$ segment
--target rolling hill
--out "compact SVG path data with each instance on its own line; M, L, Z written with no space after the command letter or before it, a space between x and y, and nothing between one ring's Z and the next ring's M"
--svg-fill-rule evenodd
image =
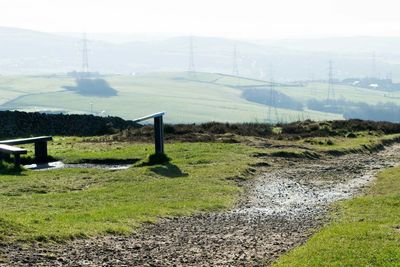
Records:
M166 118L167 122L187 122L185 123L210 121L231 122L266 122L269 106L248 101L242 98L240 89L235 87L238 82L238 78L223 74L197 73L195 80L185 72L176 73L156 73L132 76L122 75L112 75L104 76L111 86L118 91L118 96L104 97L84 96L64 89L64 86L70 86L74 84L73 78L65 76L0 76L0 90L2 98L0 100L0 109L6 109L32 111L76 113L90 113L91 109L97 114L119 116L126 119L132 119L156 111L165 110L168 114ZM308 118L316 120L341 119L341 115L312 111L298 111L286 109L277 109L278 117L271 115L270 121L291 121ZM262 85L264 81L240 78L240 85Z
M271 71L276 80L285 81L312 79L327 79L328 60L334 60L335 78L362 77L371 75L372 64L371 58L372 52L376 51L376 66L378 74L383 77L390 72L395 80L400 80L400 54L395 48L399 42L400 38L358 37L351 39L345 38L269 41L239 40L211 37L194 37L195 64L197 71L216 73L232 73L232 66L233 48L236 43L238 51L238 65L241 76L270 80ZM74 35L38 32L30 30L0 27L0 75L16 75L57 73L58 74L80 69L81 63L80 49L81 43L79 35ZM163 37L156 39L147 39L141 41L134 39L119 43L113 42L114 36L99 38L89 33L89 61L91 70L106 73L123 74L174 71L181 72L187 70L189 54L189 36ZM361 45L363 49L355 49Z

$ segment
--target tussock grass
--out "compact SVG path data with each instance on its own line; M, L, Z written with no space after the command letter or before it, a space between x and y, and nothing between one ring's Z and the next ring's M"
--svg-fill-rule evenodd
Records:
M389 134L385 135L374 132L369 132L361 131L363 132L358 132L356 137L337 136L329 137L311 137L299 140L298 143L307 148L314 151L319 152L324 152L329 154L338 155L349 153L360 152L366 152L375 151L383 148L384 144L392 143L400 140L400 134Z

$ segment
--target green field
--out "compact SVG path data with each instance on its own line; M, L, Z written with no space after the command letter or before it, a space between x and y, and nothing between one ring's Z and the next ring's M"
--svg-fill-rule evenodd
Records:
M378 175L378 180L367 195L350 200L344 201L338 204L339 212L338 217L331 223L315 235L304 245L299 247L281 258L274 266L387 266L400 266L400 168L393 168L384 171Z
M62 90L61 86L69 85L73 85L74 83L73 79L69 79L61 77L53 76L0 76L0 105L13 100L18 97L26 95L44 93L49 93L56 92Z
M97 114L118 116L127 119L132 119L147 114L162 110L167 111L166 121L174 123L183 122L187 123L211 121L230 122L266 122L269 107L264 105L248 101L241 97L241 90L236 86L261 86L265 89L269 89L269 83L258 80L234 77L228 75L208 73L197 73L195 78L185 73L153 73L132 76L110 75L104 77L118 92L118 96L110 97L97 97L83 96L70 91L66 91L63 86L74 86L74 78L60 75L46 76L0 76L0 109L15 109L27 111L42 111L76 113L80 114L93 112ZM394 93L391 98L386 97L383 91L340 85L335 85L336 97L356 102L360 101L370 104L390 102L400 104L400 93ZM301 87L276 86L276 89L303 103L310 99L324 100L327 96L327 84L321 83L311 83ZM305 119L322 120L342 119L341 115L308 110L300 111L285 109L278 109L278 117L272 112L272 122L285 122Z
M238 83L237 78L219 74L197 73L197 80L191 80L186 73L154 73L150 74L131 76L108 76L104 77L112 87L118 90L118 96L112 97L94 97L82 96L72 92L65 91L62 87L73 85L74 81L72 78L63 76L22 76L12 77L0 76L0 92L2 96L0 109L15 109L29 111L67 111L71 113L90 113L92 102L94 112L117 116L127 119L132 119L147 114L163 110L168 113L166 118L167 122L199 122L210 121L233 122L265 122L268 111L268 106L247 101L241 97L241 91L232 87ZM290 121L309 118L317 120L342 119L340 115L311 111L302 112L285 109L278 109L278 118L272 119L276 121ZM259 85L263 83L256 80L240 79L240 85Z
M91 236L116 233L129 234L144 222L154 222L160 217L182 215L231 207L241 190L232 178L243 175L249 164L257 161L251 154L258 150L238 144L197 143L178 143L167 145L168 154L172 161L164 165L143 166L139 163L126 170L83 169L85 168L63 169L42 172L25 170L20 173L2 171L0 177L0 244L18 240L25 241L58 241L75 237ZM52 155L66 162L79 162L90 159L128 159L137 158L145 163L148 154L153 151L153 145L144 144L83 142L81 138L56 138L49 148Z
M51 156L66 163L81 163L93 161L138 160L129 169L121 170L87 169L80 168L39 171L24 170L20 172L12 169L13 164L0 163L0 244L18 240L27 241L63 240L78 236L93 236L111 233L131 233L143 222L155 221L161 216L169 216L182 215L231 207L241 191L234 178L249 178L248 166L260 162L254 155L258 153L273 153L277 151L288 153L302 153L292 148L298 145L310 147L309 153L323 153L326 149L349 150L360 149L366 145L377 144L382 140L398 138L399 135L376 136L359 133L357 138L330 137L333 143L339 145L310 144L301 140L288 141L280 140L272 141L288 148L259 148L238 143L234 144L220 143L181 143L165 144L171 162L164 164L148 166L144 164L154 149L153 144L146 144L123 142L103 141L96 137L83 138L77 137L57 137L48 145ZM25 145L29 152L28 157L33 157L33 145ZM316 141L324 139L312 138Z

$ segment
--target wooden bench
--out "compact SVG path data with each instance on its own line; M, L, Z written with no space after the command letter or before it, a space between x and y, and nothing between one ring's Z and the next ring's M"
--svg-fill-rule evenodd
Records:
M37 164L40 163L46 163L48 160L47 142L52 140L54 139L50 136L42 136L38 137L26 138L1 141L0 140L0 145L6 145L10 146L23 144L27 144L34 143L35 147L35 161Z
M0 144L0 153L6 155L6 157L9 157L9 155L13 155L14 157L14 163L16 167L19 167L20 165L20 155L23 154L27 154L27 150L21 148L3 144Z

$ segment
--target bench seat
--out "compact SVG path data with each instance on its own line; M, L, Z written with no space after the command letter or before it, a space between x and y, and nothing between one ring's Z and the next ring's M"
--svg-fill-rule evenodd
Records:
M44 142L52 141L54 139L50 136L39 136L41 137L36 137L17 139L0 141L0 144L11 145L16 145L33 143Z
M34 137L17 139L0 141L0 145L10 145L8 146L34 143L35 155L35 160L37 164L41 163L45 163L48 161L47 142L52 140L54 139L50 136L42 136L38 137Z
M27 154L27 151L28 150L17 147L8 145L0 144L0 151L1 153L10 154L19 154L19 155L23 154Z
M17 147L3 144L0 144L0 154L6 154L8 158L8 155L13 155L14 157L14 163L16 167L19 167L20 163L20 155L23 154L27 154L27 151L28 150Z

